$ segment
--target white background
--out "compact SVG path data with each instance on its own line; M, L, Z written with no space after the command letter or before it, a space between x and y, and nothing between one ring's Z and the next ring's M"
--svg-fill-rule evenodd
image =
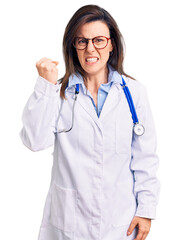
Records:
M157 219L153 221L151 231L147 239L151 240L168 239L178 239L179 231L180 198L179 189L179 164L180 160L179 151L180 116L179 111L180 98L179 86L180 76L179 72L180 40L179 24L180 18L178 1L173 0L169 1L151 0L85 1L35 0L28 1L22 0L9 0L0 5L0 36L0 74L1 78L0 91L0 110L1 114L0 135L1 146L0 169L0 239L37 240L46 196L49 187L52 162L52 148L39 152L32 152L23 145L19 137L19 132L22 126L21 117L24 106L33 90L38 75L35 65L37 61L43 57L47 57L60 62L58 66L60 78L64 75L64 65L61 46L65 27L71 17L78 8L84 5L92 3L102 6L115 18L124 37L126 45L126 52L124 64L125 72L142 82L147 88L156 127L158 142L158 147L157 151L160 159L160 166L158 174L162 186L159 204L157 210Z

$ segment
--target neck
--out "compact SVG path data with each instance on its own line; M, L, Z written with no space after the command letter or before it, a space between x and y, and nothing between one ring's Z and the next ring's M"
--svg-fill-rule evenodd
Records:
M100 72L93 75L93 74L87 76L86 86L89 91L95 93L97 93L100 86L100 85L108 82L108 68L106 68L106 69Z

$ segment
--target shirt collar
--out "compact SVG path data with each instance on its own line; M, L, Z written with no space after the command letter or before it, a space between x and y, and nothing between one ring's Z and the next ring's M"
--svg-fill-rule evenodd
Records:
M113 67L108 64L109 73L108 76L108 83L104 84L101 85L105 86L105 89L103 86L104 91L106 88L106 86L110 85L114 83L120 83L118 84L122 83L122 79L120 74L115 70L114 69ZM72 74L69 78L68 85L66 89L66 90L77 84L80 84L82 86L84 93L86 92L87 94L87 90L84 83L83 76L82 78L81 74L77 73L78 74Z

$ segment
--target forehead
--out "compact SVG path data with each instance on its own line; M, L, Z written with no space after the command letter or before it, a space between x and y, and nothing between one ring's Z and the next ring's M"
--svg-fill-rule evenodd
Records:
M109 37L110 33L109 34L109 29L106 23L105 23L101 21L92 21L94 22L87 23L82 25L77 31L76 36L79 36L87 38L92 38L96 36L105 36Z

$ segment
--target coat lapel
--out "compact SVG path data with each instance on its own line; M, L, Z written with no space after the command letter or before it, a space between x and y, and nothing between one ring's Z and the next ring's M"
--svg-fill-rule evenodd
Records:
M112 85L110 90L108 94L102 109L102 111L99 118L98 117L91 100L88 96L84 95L81 91L78 95L77 99L77 103L81 105L84 110L89 114L94 121L95 122L99 125L101 121L105 118L107 114L111 112L119 103L123 92L122 88L119 83L118 84L117 82ZM73 97L74 99L74 96Z
M91 100L89 96L85 95L81 90L81 88L77 97L77 102L90 116L97 124L100 128L101 123L100 125L101 122L112 109L114 109L119 103L123 92L120 82L122 82L121 77L117 72L114 72L113 76L116 80L110 89L104 104L99 118L98 117ZM73 88L67 89L67 91L69 96L74 99L75 97L74 90L75 92L75 86L71 87Z
M77 103L81 105L83 109L87 112L94 121L95 122L99 125L99 119L95 110L92 102L89 96L85 95L84 94L84 93L80 91L77 97Z
M123 92L121 85L117 82L113 84L110 89L104 104L100 115L99 120L101 121L105 118L107 114L111 112L119 103L122 95L122 90Z
M99 124L99 119L95 110L92 102L89 96L84 94L82 90L81 91L81 87L79 90L80 90L78 95L77 96L77 101L76 99L77 103L75 104L79 104L88 115L89 113L89 115L93 120L93 121L97 123L98 126ZM74 86L69 89L68 88L66 93L68 95L66 96L74 100L75 98L75 86Z

